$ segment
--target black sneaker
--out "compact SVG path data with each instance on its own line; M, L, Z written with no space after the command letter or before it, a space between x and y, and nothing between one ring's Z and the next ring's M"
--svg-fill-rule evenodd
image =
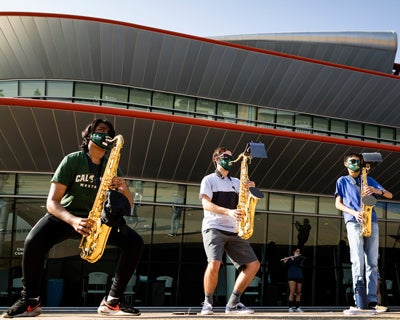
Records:
M123 302L122 302L118 299L114 299L108 302L106 296L102 301L100 305L97 310L99 314L105 315L118 316L138 316L142 313L139 310L133 307L127 305Z
M39 299L31 299L23 297L22 297L9 308L2 316L3 318L26 317L34 317L40 315L42 312L40 301Z

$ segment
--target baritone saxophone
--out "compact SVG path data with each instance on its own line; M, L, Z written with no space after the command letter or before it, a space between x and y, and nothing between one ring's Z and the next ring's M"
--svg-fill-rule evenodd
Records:
M108 225L102 223L101 219L101 215L105 201L107 197L107 190L110 190L111 181L117 174L120 157L120 153L124 143L122 135L118 135L111 139L107 139L110 143L115 142L113 147L111 150L101 182L94 202L91 210L89 213L88 218L92 221L92 225L90 228L90 234L87 236L83 236L79 247L81 250L81 258L91 263L94 263L100 259L104 252L111 229Z
M264 144L250 142L246 147L245 151L238 156L232 163L234 163L242 159L241 163L240 178L240 184L239 197L237 209L241 209L244 213L243 219L238 222L238 236L244 239L249 239L253 235L254 229L254 219L256 207L258 200L264 197L263 193L258 188L252 187L248 187L247 184L249 180L248 171L248 164L250 164L252 158L267 158Z
M367 195L364 190L368 183L367 176L369 172L373 165L378 163L382 161L381 153L362 153L361 156L361 164L362 168L361 179L360 191L361 197L361 203L362 205L361 210L363 214L363 218L360 224L360 232L363 237L370 237L372 233L372 210L378 200L372 195Z

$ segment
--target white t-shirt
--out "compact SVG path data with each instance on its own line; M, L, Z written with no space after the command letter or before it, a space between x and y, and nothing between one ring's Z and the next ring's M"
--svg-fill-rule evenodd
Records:
M200 187L199 199L201 200L203 194L209 197L213 203L219 206L231 209L235 209L237 207L240 187L240 181L238 178L230 177L223 177L219 176L215 173L211 173L203 178ZM204 209L204 216L202 224L202 231L213 228L214 229L237 233L237 223L236 219L230 216L211 212Z

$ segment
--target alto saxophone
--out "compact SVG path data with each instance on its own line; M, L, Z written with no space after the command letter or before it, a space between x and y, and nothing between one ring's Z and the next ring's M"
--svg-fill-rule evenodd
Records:
M101 219L101 215L105 201L107 197L107 192L110 188L111 181L117 174L120 157L120 153L124 143L122 135L118 135L111 139L107 142L116 142L110 153L102 179L93 205L88 217L92 222L90 229L90 234L87 236L83 236L79 248L82 250L80 254L81 258L91 263L94 263L100 259L104 252L111 229L108 225L102 223Z
M247 184L249 180L248 173L248 163L250 163L252 158L252 154L250 152L250 147L253 146L259 147L261 144L263 149L265 145L258 143L251 143L246 148L245 152L241 153L232 163L234 163L242 159L241 163L240 182L239 199L237 209L241 209L244 213L243 219L238 222L238 236L244 239L249 239L253 235L254 229L254 221L255 211L258 200L264 197L263 193L257 188L253 187L248 187ZM260 157L266 157L265 148L264 150L265 156L263 153Z

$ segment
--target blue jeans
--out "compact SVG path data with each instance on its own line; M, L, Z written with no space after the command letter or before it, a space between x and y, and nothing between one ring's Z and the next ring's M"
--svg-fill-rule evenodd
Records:
M378 259L379 249L379 227L377 222L372 222L372 233L370 237L364 237L360 235L360 224L354 221L350 221L346 223L347 235L350 248L350 259L352 263L352 268L353 290L359 276L362 276L366 281L367 298L369 303L378 301L377 292ZM365 279L364 276L364 269L365 271Z

